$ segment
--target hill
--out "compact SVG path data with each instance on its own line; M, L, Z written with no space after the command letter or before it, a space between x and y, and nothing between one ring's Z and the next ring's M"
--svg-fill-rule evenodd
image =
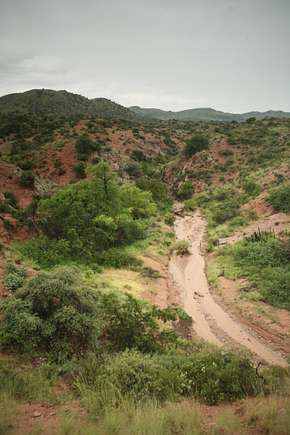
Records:
M271 110L266 112L260 112L256 111L239 114L229 113L209 108L197 108L174 112L172 111L166 111L154 108L142 108L138 106L133 106L129 109L140 116L153 119L166 120L175 119L181 121L223 121L221 122L234 121L241 122L253 117L260 119L268 117L281 118L290 118L290 112L276 111Z
M133 112L126 108L105 98L101 98L89 99L83 96L63 90L58 91L46 89L33 89L25 92L9 94L0 98L0 114L7 114L15 112L22 114L33 113L33 114L52 115L56 117L69 117L77 115L82 115L87 116L92 115L96 115L100 117L111 118L132 119L136 117Z

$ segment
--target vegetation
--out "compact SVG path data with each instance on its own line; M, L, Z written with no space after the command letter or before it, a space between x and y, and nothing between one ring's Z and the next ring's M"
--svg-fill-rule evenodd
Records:
M286 184L288 185L283 185L277 188L272 190L269 197L269 201L270 203L273 207L275 211L278 211L288 213L290 212L290 184Z
M32 188L34 185L35 177L32 171L28 170L24 171L22 171L20 178L20 184L24 187Z
M192 157L196 153L206 149L209 147L209 142L206 136L195 134L197 135L192 136L192 138L187 141L186 144L184 151L185 156L188 158Z
M172 244L171 248L171 252L175 252L176 254L181 256L186 255L187 255L190 253L189 248L190 248L190 244L188 240L179 240Z
M0 435L14 429L26 401L30 401L29 409L40 401L57 410L59 434L126 434L259 433L289 433L289 369L257 368L249 355L225 348L218 349L194 339L183 339L192 320L182 310L170 307L163 310L142 300L143 293L154 297L161 273L142 263L143 256L166 264L170 251L182 256L189 253L190 243L184 239L174 243L172 202L174 196L185 201L186 208L192 210L199 208L208 220L209 249L218 260L209 272L210 282L217 282L220 275L230 278L242 277L248 282L241 295L262 300L275 306L289 309L289 235L258 232L233 246L219 247L219 240L255 219L268 201L275 211L289 212L289 194L287 158L289 154L289 120L251 119L247 123L139 120L122 107L104 99L90 100L64 92L34 91L0 102L0 136L5 144L1 158L13 169L4 180L5 185L0 200L1 235L8 228L10 238L28 239L1 246L0 271L4 271L3 283L8 296L0 301ZM198 409L203 403L212 405L227 402L225 409L217 408ZM238 413L230 408L230 401L240 400ZM13 191L14 173L21 173L17 187ZM66 169L65 186L56 186ZM73 167L63 164L69 151ZM13 98L21 109L12 114ZM31 197L32 201L25 209L21 204ZM31 189L21 198L23 187ZM112 133L118 139L111 147ZM74 144L79 161L75 162ZM76 415L69 415L70 406ZM33 106L36 96L40 103Z
M26 275L26 273L24 269L18 268L13 264L9 264L6 270L4 278L4 285L8 290L13 291L17 290L17 289L23 285Z
M76 142L75 146L76 150L79 160L87 160L87 159L92 152L99 152L101 147L100 143L95 142L88 137L86 136L81 136Z
M290 271L289 262L290 242L289 235L281 239L277 238L271 233L258 233L249 238L244 240L234 245L223 248L219 253L219 260L224 268L225 275L231 277L246 277L252 285L251 291L258 290L263 300L275 306L290 309Z
M41 200L38 207L37 216L38 227L42 229L43 236L29 242L21 249L24 254L30 253L30 257L45 266L51 265L55 257L55 264L65 258L78 259L90 259L101 260L101 254L111 248L117 248L128 244L145 236L149 218L155 214L156 207L149 192L142 191L132 184L118 186L108 165L104 162L100 162L93 170L93 180L79 182L65 187L47 199Z

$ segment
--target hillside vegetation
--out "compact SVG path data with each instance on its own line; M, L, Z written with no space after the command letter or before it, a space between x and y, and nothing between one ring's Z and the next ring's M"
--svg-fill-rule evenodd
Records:
M113 117L125 119L134 119L134 113L120 105L104 98L99 98L89 99L80 95L69 92L63 90L59 91L44 89L34 89L21 93L10 94L0 98L0 113L5 114L14 113L23 114L32 113L38 115L52 115L55 117L69 117L78 115L82 115L86 116L93 115L112 118Z
M222 285L226 282L238 289L232 310L246 303L252 315L251 326L255 326L254 310L271 310L272 323L265 325L259 316L260 330L280 337L286 350L289 338L275 318L282 313L286 320L290 308L289 225L290 121L286 119L251 119L246 122L180 121L143 120L129 114L128 110L105 100L90 100L61 91L31 91L0 98L0 279L0 434L34 433L57 434L208 434L235 433L288 434L290 429L289 369L257 365L250 354L229 345L219 348L188 336L193 321L173 298L161 299L162 293L169 291L166 278L169 254L174 251L179 256L188 255L188 241L175 242L173 202L183 202L188 214L200 210L208 222L207 258L209 279L213 290L227 301ZM270 225L274 215L276 224Z

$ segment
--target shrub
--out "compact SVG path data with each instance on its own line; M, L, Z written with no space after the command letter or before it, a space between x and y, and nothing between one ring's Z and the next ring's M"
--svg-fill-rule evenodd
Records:
M149 278L156 279L161 277L159 276L161 276L159 271L154 269L150 267L143 267L141 272L142 276Z
M22 171L20 178L20 184L24 187L32 188L34 185L35 177L32 171L28 170L24 170L26 171Z
M41 274L27 282L23 288L15 292L14 296L2 302L0 307L1 317L0 343L6 347L11 347L18 351L24 351L41 350L45 352L51 352L56 356L61 357L78 353L96 344L99 328L95 313L96 296L94 292L79 288L78 276L74 270L65 268L61 268L48 274Z
M76 142L75 146L78 157L81 160L86 160L92 152L96 151L100 151L101 147L99 143L92 141L89 137L85 136L81 136Z
M269 196L269 201L273 208L277 211L288 213L290 212L290 184L288 184L279 187L271 191L271 192Z
M9 191L5 192L4 191L5 202L9 205L15 208L18 208L18 200L14 193Z
M63 264L70 258L71 254L69 243L67 240L59 239L60 240L50 239L45 236L39 236L39 237L32 239L18 245L18 249L23 256L29 259L33 260L43 268L48 268L58 264Z
M198 134L192 136L192 138L187 141L186 140L186 145L184 149L184 153L187 158L193 157L192 156L196 153L208 148L209 147L209 143L208 138L202 135Z
M81 178L79 179L85 178L86 175L85 170L85 164L82 162L78 162L73 168L75 174L77 178Z
M131 254L126 251L126 249L116 248L113 248L106 250L101 254L97 256L97 260L100 265L108 267L121 268L128 268L134 270L138 270L142 264L142 261L135 257Z
M220 261L225 265L225 274L229 268L234 268L238 277L246 277L259 291L262 296L263 300L275 306L290 309L290 281L289 254L290 250L289 237L283 240L278 239L272 234L257 233L257 234L234 245L224 248L220 253Z
M90 180L84 180L67 186L59 190L49 198L40 201L37 212L37 223L45 235L32 242L32 251L24 250L27 254L35 258L38 256L42 264L57 264L57 257L62 260L66 258L89 260L100 258L104 251L126 245L136 240L144 238L148 224L148 218L155 214L156 206L150 193L142 191L132 184L126 184L118 186L106 162L101 162L92 170L94 178ZM46 251L42 248L46 245L50 248ZM53 263L53 255L55 251L56 257ZM31 248L31 242L26 245Z
M4 286L9 290L14 291L19 288L21 287L24 282L26 275L26 274L25 270L18 268L12 264L7 267L4 278Z
M176 339L173 330L164 331L160 329L159 321L175 320L177 317L177 311L168 309L160 310L150 305L136 299L129 294L124 295L121 297L113 293L101 295L100 304L100 309L105 325L103 332L103 336L108 340L109 345L116 351L121 351L127 349L137 349L143 352L152 352L160 350Z
M217 224L221 224L235 217L239 214L240 210L239 204L237 200L233 198L234 199L230 199L223 201L222 206L218 204L214 207L213 208L212 213L212 217L213 221Z
M213 351L204 350L199 352L186 353L172 350L171 352L163 354L146 355L135 351L125 351L105 360L103 364L96 364L84 368L82 375L82 380L77 383L80 392L85 395L88 390L100 397L104 397L104 391L112 391L107 400L114 400L115 406L125 399L130 399L136 402L152 399L159 401L174 400L181 396L193 396L209 404L216 404L223 401L240 399L248 395L255 395L262 390L262 383L249 359L241 355L219 350ZM104 407L109 406L105 399L100 405Z
M189 241L185 240L178 240L180 241L176 241L171 247L171 250L169 250L173 253L174 251L177 255L184 256L182 255L187 255L190 253L189 248L190 248L190 244Z
M178 198L183 200L187 200L191 198L193 193L193 189L192 182L190 181L185 181L185 182L181 184L178 190L177 194Z
M261 192L261 188L252 177L248 177L244 179L242 183L242 186L244 190L249 196L253 197L257 196Z
M132 159L137 161L139 162L146 161L147 159L147 158L143 151L141 150L136 149L132 151L131 156Z

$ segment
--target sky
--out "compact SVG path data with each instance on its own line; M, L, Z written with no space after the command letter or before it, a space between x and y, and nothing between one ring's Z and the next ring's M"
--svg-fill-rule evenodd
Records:
M0 95L36 88L63 89L90 97L105 97L127 106L135 105L175 110L199 107L211 107L221 110L239 113L254 110L266 110L270 109L290 111L290 0L0 0Z

